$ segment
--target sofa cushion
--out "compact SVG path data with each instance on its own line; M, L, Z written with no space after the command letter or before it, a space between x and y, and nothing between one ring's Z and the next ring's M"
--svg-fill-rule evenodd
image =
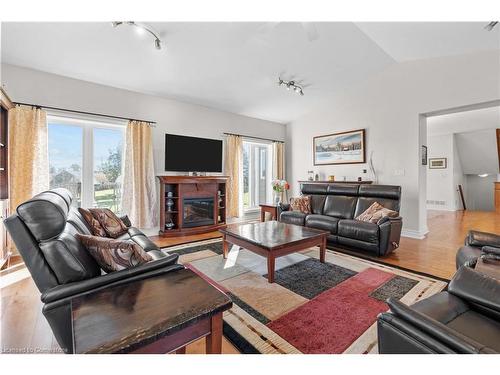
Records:
M127 241L123 241L95 236L77 234L76 237L89 252L103 270L108 273L134 267L148 262L154 259L153 257L143 250L140 246L135 243Z
M331 216L344 219L351 219L353 218L355 206L356 206L357 198L353 196L333 195L331 196L327 196L325 202L323 213L325 215Z
M67 200L60 195L49 191L38 194L31 199L21 204L17 208L17 214L28 228L33 236L38 241L44 241L55 237L63 231L66 225L66 221L69 210L69 206Z
M344 219L339 221L338 226L338 230L337 232L339 236L353 239L374 244L378 244L379 238L379 228L377 224L355 220L348 219Z
M145 235L143 233L139 234L135 234L135 235L131 237L131 241L132 241L139 245L144 251L148 252L154 250L159 250L159 247L153 242ZM129 229L137 229L133 227Z
M337 234L337 226L339 219L337 218L323 215L319 215L311 214L306 217L305 222L305 226L309 227L328 231L332 234Z
M280 221L286 223L290 224L301 225L303 226L305 223L305 219L307 215L301 212L297 211L286 211L280 214Z
M39 245L45 259L60 284L62 284L89 279L100 275L101 272L99 267L93 258L89 254L75 236L81 233L79 228L72 223L68 221L64 230L59 236L46 241L41 242Z

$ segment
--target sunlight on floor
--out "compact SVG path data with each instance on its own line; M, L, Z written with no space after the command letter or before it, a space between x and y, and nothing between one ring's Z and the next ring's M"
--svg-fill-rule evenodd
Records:
M29 277L31 277L29 271L25 268L20 269L20 270L3 275L0 278L0 289L4 288L16 283Z
M233 267L236 263L237 258L239 253L240 247L235 245L233 245L228 254L228 257L224 265L224 269L227 269Z

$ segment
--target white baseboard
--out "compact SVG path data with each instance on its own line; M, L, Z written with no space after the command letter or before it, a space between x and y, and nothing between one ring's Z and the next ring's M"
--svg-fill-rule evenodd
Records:
M424 239L426 235L429 231L427 230L420 231L408 229L403 229L401 233L401 236L409 238L418 239Z

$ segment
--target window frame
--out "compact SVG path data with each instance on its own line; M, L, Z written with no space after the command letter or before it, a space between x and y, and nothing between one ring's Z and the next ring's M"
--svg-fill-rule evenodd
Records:
M82 147L81 196L81 207L87 208L94 207L94 151L94 129L107 129L120 130L123 134L124 147L125 143L127 120L104 119L89 115L87 116L74 114L63 114L56 111L49 111L47 114L47 127L52 123L61 125L78 127L82 129ZM122 157L122 172L124 166ZM90 187L87 186L90 180Z
M272 196L272 190L271 186L272 178L272 171L273 155L272 142L264 141L257 141L251 138L243 138L242 143L250 144L249 161L249 165L248 169L249 173L249 205L252 201L252 196L254 188L251 176L253 175L259 179L262 177L254 171L255 166L254 163L254 157L253 153L255 149L251 145L265 146L267 151L266 166L266 179L268 183L266 185L266 197L265 202L270 203ZM243 172L242 174L241 181L240 198L241 206L244 213L248 213L255 212L260 210L259 203L255 206L245 207L243 200ZM260 163L262 162L261 154L262 150L255 150L258 151ZM262 167L262 164L258 165ZM243 171L243 164L242 169Z

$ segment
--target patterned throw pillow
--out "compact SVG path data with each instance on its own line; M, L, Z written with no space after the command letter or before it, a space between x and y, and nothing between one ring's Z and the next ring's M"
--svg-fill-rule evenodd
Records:
M94 236L107 237L107 233L99 222L92 214L89 210L82 208L78 208L79 211L82 216L89 226L91 231Z
M108 237L113 238L117 238L123 234L127 233L128 229L121 219L114 214L110 209L104 208L90 208L89 210L93 216L100 224L106 233Z
M302 197L295 198L291 198L290 201L290 205L292 210L295 211L299 211L305 214L310 214L311 212L311 201L310 196L300 196Z
M107 273L130 268L146 263L154 259L138 245L135 243L127 241L121 241L113 239L87 235L76 234L76 236L102 269Z
M386 217L398 217L399 213L395 211L386 208L377 202L374 202L370 207L357 217L354 219L361 221L370 222L376 224L381 218Z

